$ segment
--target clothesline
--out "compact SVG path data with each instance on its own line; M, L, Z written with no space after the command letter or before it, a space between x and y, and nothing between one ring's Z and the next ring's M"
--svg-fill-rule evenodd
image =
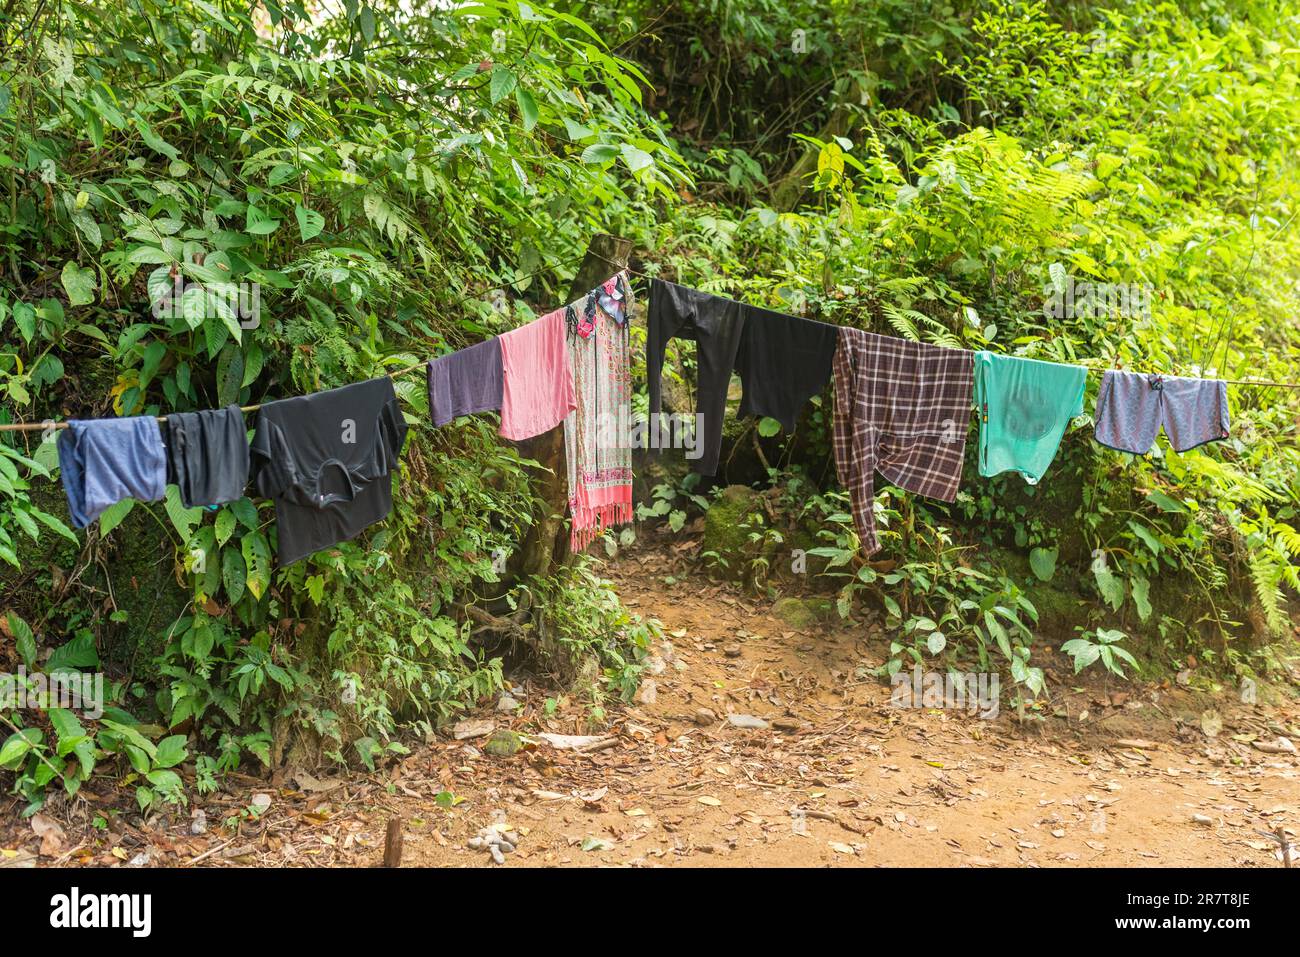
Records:
M1300 382L1284 382L1246 379L1240 380L1225 379L1219 380L1231 385L1267 388L1300 389ZM623 269L632 274L647 280L657 279L630 266L623 266L593 251L595 257L617 268ZM1099 359L1086 359L1073 363L1086 369L1090 373L1104 372L1106 369L1095 364L1104 361ZM1164 374L1153 370L1128 369L1123 371L1139 372L1143 374Z
M834 382L833 444L838 478L849 491L855 529L868 555L881 547L874 526L874 485L877 472L907 492L955 502L964 467L967 431L958 427L974 403L980 409L980 475L1018 472L1032 485L1043 477L1070 422L1083 413L1087 366L950 348L812 320L747 304L651 277L592 250L587 254L619 270L578 299L518 328L428 362L429 416L436 426L475 412L500 411L500 436L518 441L564 426L572 546L577 552L603 530L632 520L632 443L601 438L608 413L628 415L631 390L628 331L633 303L630 273L651 281L644 357L651 419L661 412L660 379L666 347L671 339L694 339L701 354L691 456L700 475L716 475L732 369L744 383L738 415L773 418L791 433L804 405ZM390 514L392 488L386 480L399 459L408 428L391 380L427 366L419 361L363 382L257 406L169 414L164 435L152 416L35 424L18 429L67 428L57 443L62 480L76 527L84 528L121 500L159 501L174 483L185 507L215 507L243 496L251 481L260 496L275 501L280 564L287 564L353 537ZM1231 437L1226 381L1106 370L1096 403L1094 438L1100 444L1136 455L1147 454L1162 431L1178 453ZM256 434L249 442L242 413L260 409Z
M68 422L62 421L46 420L36 423L0 424L0 433L7 432L43 431L47 429L61 430L68 428ZM425 367L425 360L386 374L391 380L401 376ZM481 289L448 303L448 309L477 298L489 290ZM547 269L538 271L515 280L513 284L542 275L554 266ZM248 413L260 410L261 404L241 406L241 412ZM577 256L556 265L570 265L579 260ZM167 422L167 415L154 417L159 424Z
M67 429L67 421L45 421L34 423L0 424L0 433ZM1263 388L1300 389L1300 382L1286 382L1251 379L1219 379L1229 385ZM591 250L591 255L615 268L648 280L657 278L627 265L619 263ZM394 379L425 367L426 362L421 361L386 374L389 378ZM1087 359L1075 362L1090 373L1105 372L1106 369L1096 364L1105 360ZM453 301L450 305L454 307L483 295L487 290L479 290ZM261 404L241 406L241 411L245 413L259 411ZM521 278L530 279L549 271L552 266ZM579 260L578 256L555 265L569 265ZM154 417L160 423L167 422L167 415ZM1162 374L1148 370L1143 374ZM1140 372L1144 370L1131 369L1127 371Z

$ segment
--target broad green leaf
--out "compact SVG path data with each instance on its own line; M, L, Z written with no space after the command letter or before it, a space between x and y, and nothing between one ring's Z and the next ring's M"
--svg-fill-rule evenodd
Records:
M249 498L245 497L230 503L226 506L240 523L248 530L255 531L259 526L259 520L257 508Z
M630 170L635 173L654 165L654 158L648 153L641 149L625 143L621 148L621 155Z
M1186 507L1180 502L1157 490L1150 490L1146 496L1147 500L1153 503L1164 512L1169 513L1186 513Z
M194 529L202 520L203 509L197 507L187 508L181 500L178 486L170 485L166 487L164 502L164 508L173 527L176 531L182 544L188 543L193 535Z
M584 164L591 165L603 164L615 158L620 154L618 148L610 144L597 143L586 147L581 155L581 159Z
M72 306L79 306L92 304L95 300L95 291L98 285L96 274L93 269L80 267L74 262L70 260L65 263L61 273L61 282Z
M30 670L35 668L37 651L35 636L27 622L12 611L8 611L6 618L9 632L13 637L16 649L25 667Z
M1093 570L1095 579L1102 596L1113 610L1118 610L1123 603L1125 596L1124 582L1108 568L1099 563L1094 563Z
M275 232L280 225L280 220L272 218L257 206L251 204L247 207L245 231L253 235L264 236Z
M516 101L520 111L521 118L525 131L531 131L537 123L539 113L537 104L531 93L521 87L515 90Z
M93 633L83 630L68 641L54 649L45 667L50 673L67 670L78 670L97 666L100 662Z
M85 730L71 711L61 708L51 708L48 713L51 725L57 735L57 750L61 756L67 754L78 741L73 739L83 739L85 735Z
M30 342L35 332L36 316L35 309L29 304L22 301L13 305L12 314L15 322L25 342Z
M134 499L126 499L116 503L100 514L99 520L100 536L107 536L125 519L136 503Z
M223 508L217 514L214 524L215 538L218 545L224 545L230 538L236 526L236 518L232 510L228 508Z
M301 240L306 241L312 239L322 232L325 222L323 215L317 211L308 208L298 203L295 207L295 215L299 226Z
M1130 579L1130 586L1136 609L1141 620L1146 622L1150 617L1153 609L1149 599L1150 583L1148 579L1134 574Z
M497 64L492 71L490 79L490 99L494 105L498 103L512 92L517 84L517 78L514 72L504 65Z
M0 768L5 768L11 770L17 769L23 759L33 747L40 743L43 737L38 729L28 728L12 734L0 748Z
M185 735L178 734L164 738L158 742L156 755L154 761L155 767L164 769L174 767L182 762L187 757L187 749L186 745L187 739Z
M271 556L269 547L265 538L259 531L244 536L241 540L241 550L246 566L246 583L248 590L259 601L270 583Z
M237 603L242 597L246 589L247 568L242 553L231 548L222 550L222 579L228 599L233 604Z
M1059 550L1055 548L1037 547L1031 550L1029 561L1033 572L1042 582L1050 582L1054 576Z

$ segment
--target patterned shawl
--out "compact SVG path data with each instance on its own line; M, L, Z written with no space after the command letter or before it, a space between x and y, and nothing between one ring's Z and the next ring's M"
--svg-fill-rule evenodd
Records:
M574 374L577 408L564 421L570 509L572 520L571 544L575 553L584 549L609 526L632 521L632 466L629 434L631 382L629 354L629 318L633 303L627 274L619 273L566 309L567 342Z

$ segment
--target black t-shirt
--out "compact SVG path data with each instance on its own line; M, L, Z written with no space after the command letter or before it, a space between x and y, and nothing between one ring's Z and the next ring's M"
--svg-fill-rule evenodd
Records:
M408 430L390 379L386 376L328 391L271 402L261 407L252 447L252 478L258 493L275 501L278 530L279 563L288 564L353 537L390 514L392 502L391 472L395 467Z

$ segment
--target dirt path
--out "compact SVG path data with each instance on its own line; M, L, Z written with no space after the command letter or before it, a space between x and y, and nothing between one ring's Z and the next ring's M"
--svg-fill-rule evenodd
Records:
M20 819L16 802L0 830L0 864L374 866L381 862L387 821L405 819L405 865L492 866L489 853L466 845L494 824L518 837L504 866L1082 866L1280 866L1275 844L1259 831L1300 831L1300 758L1258 750L1283 735L1300 743L1299 674L1282 707L1245 706L1228 694L1212 699L1181 688L1118 683L1080 687L1061 662L1048 668L1054 714L1023 729L1007 714L989 722L959 710L891 708L888 687L866 673L882 661L884 640L861 621L795 629L775 616L770 603L688 574L669 548L627 555L607 570L627 604L664 624L665 639L647 675L657 689L653 701L611 709L608 746L584 754L541 743L505 757L484 753L485 737L432 739L381 774L278 772L271 780L227 775L220 791L180 812L140 818L121 788L84 789L77 803L53 805L34 822ZM546 718L547 691L526 686L513 690L521 705L512 713L488 710L471 718L481 724L528 734L584 734L585 709L568 702ZM1202 729L1202 714L1211 705L1222 714L1222 727L1212 738ZM760 716L767 728L735 727L728 715Z
M616 745L585 755L541 745L505 758L481 753L483 739L439 744L407 763L425 771L463 802L447 810L418 797L402 796L394 808L409 818L405 860L412 864L466 866L490 864L487 853L466 848L466 841L494 822L515 830L520 844L505 860L510 865L754 866L773 865L1051 866L1281 866L1263 830L1300 830L1300 764L1295 755L1261 753L1245 738L1274 741L1279 732L1300 740L1296 703L1273 711L1222 701L1223 729L1211 740L1199 727L1206 702L1176 688L1057 692L1053 704L1072 718L1049 718L1039 730L1021 731L1007 715L989 722L959 711L890 708L888 688L861 670L880 663L880 648L859 640L863 626L844 623L801 633L772 616L770 608L727 588L674 581L666 559L644 552L610 569L626 602L644 615L660 618L672 648L657 649L665 669L655 676L656 699L615 714ZM521 731L582 732L569 720L538 721L541 701L526 695L522 718L494 722ZM697 724L699 710L761 716L770 727L748 731L723 720ZM1150 739L1150 747L1119 746L1129 739ZM1054 687L1068 690L1071 680L1055 674Z

